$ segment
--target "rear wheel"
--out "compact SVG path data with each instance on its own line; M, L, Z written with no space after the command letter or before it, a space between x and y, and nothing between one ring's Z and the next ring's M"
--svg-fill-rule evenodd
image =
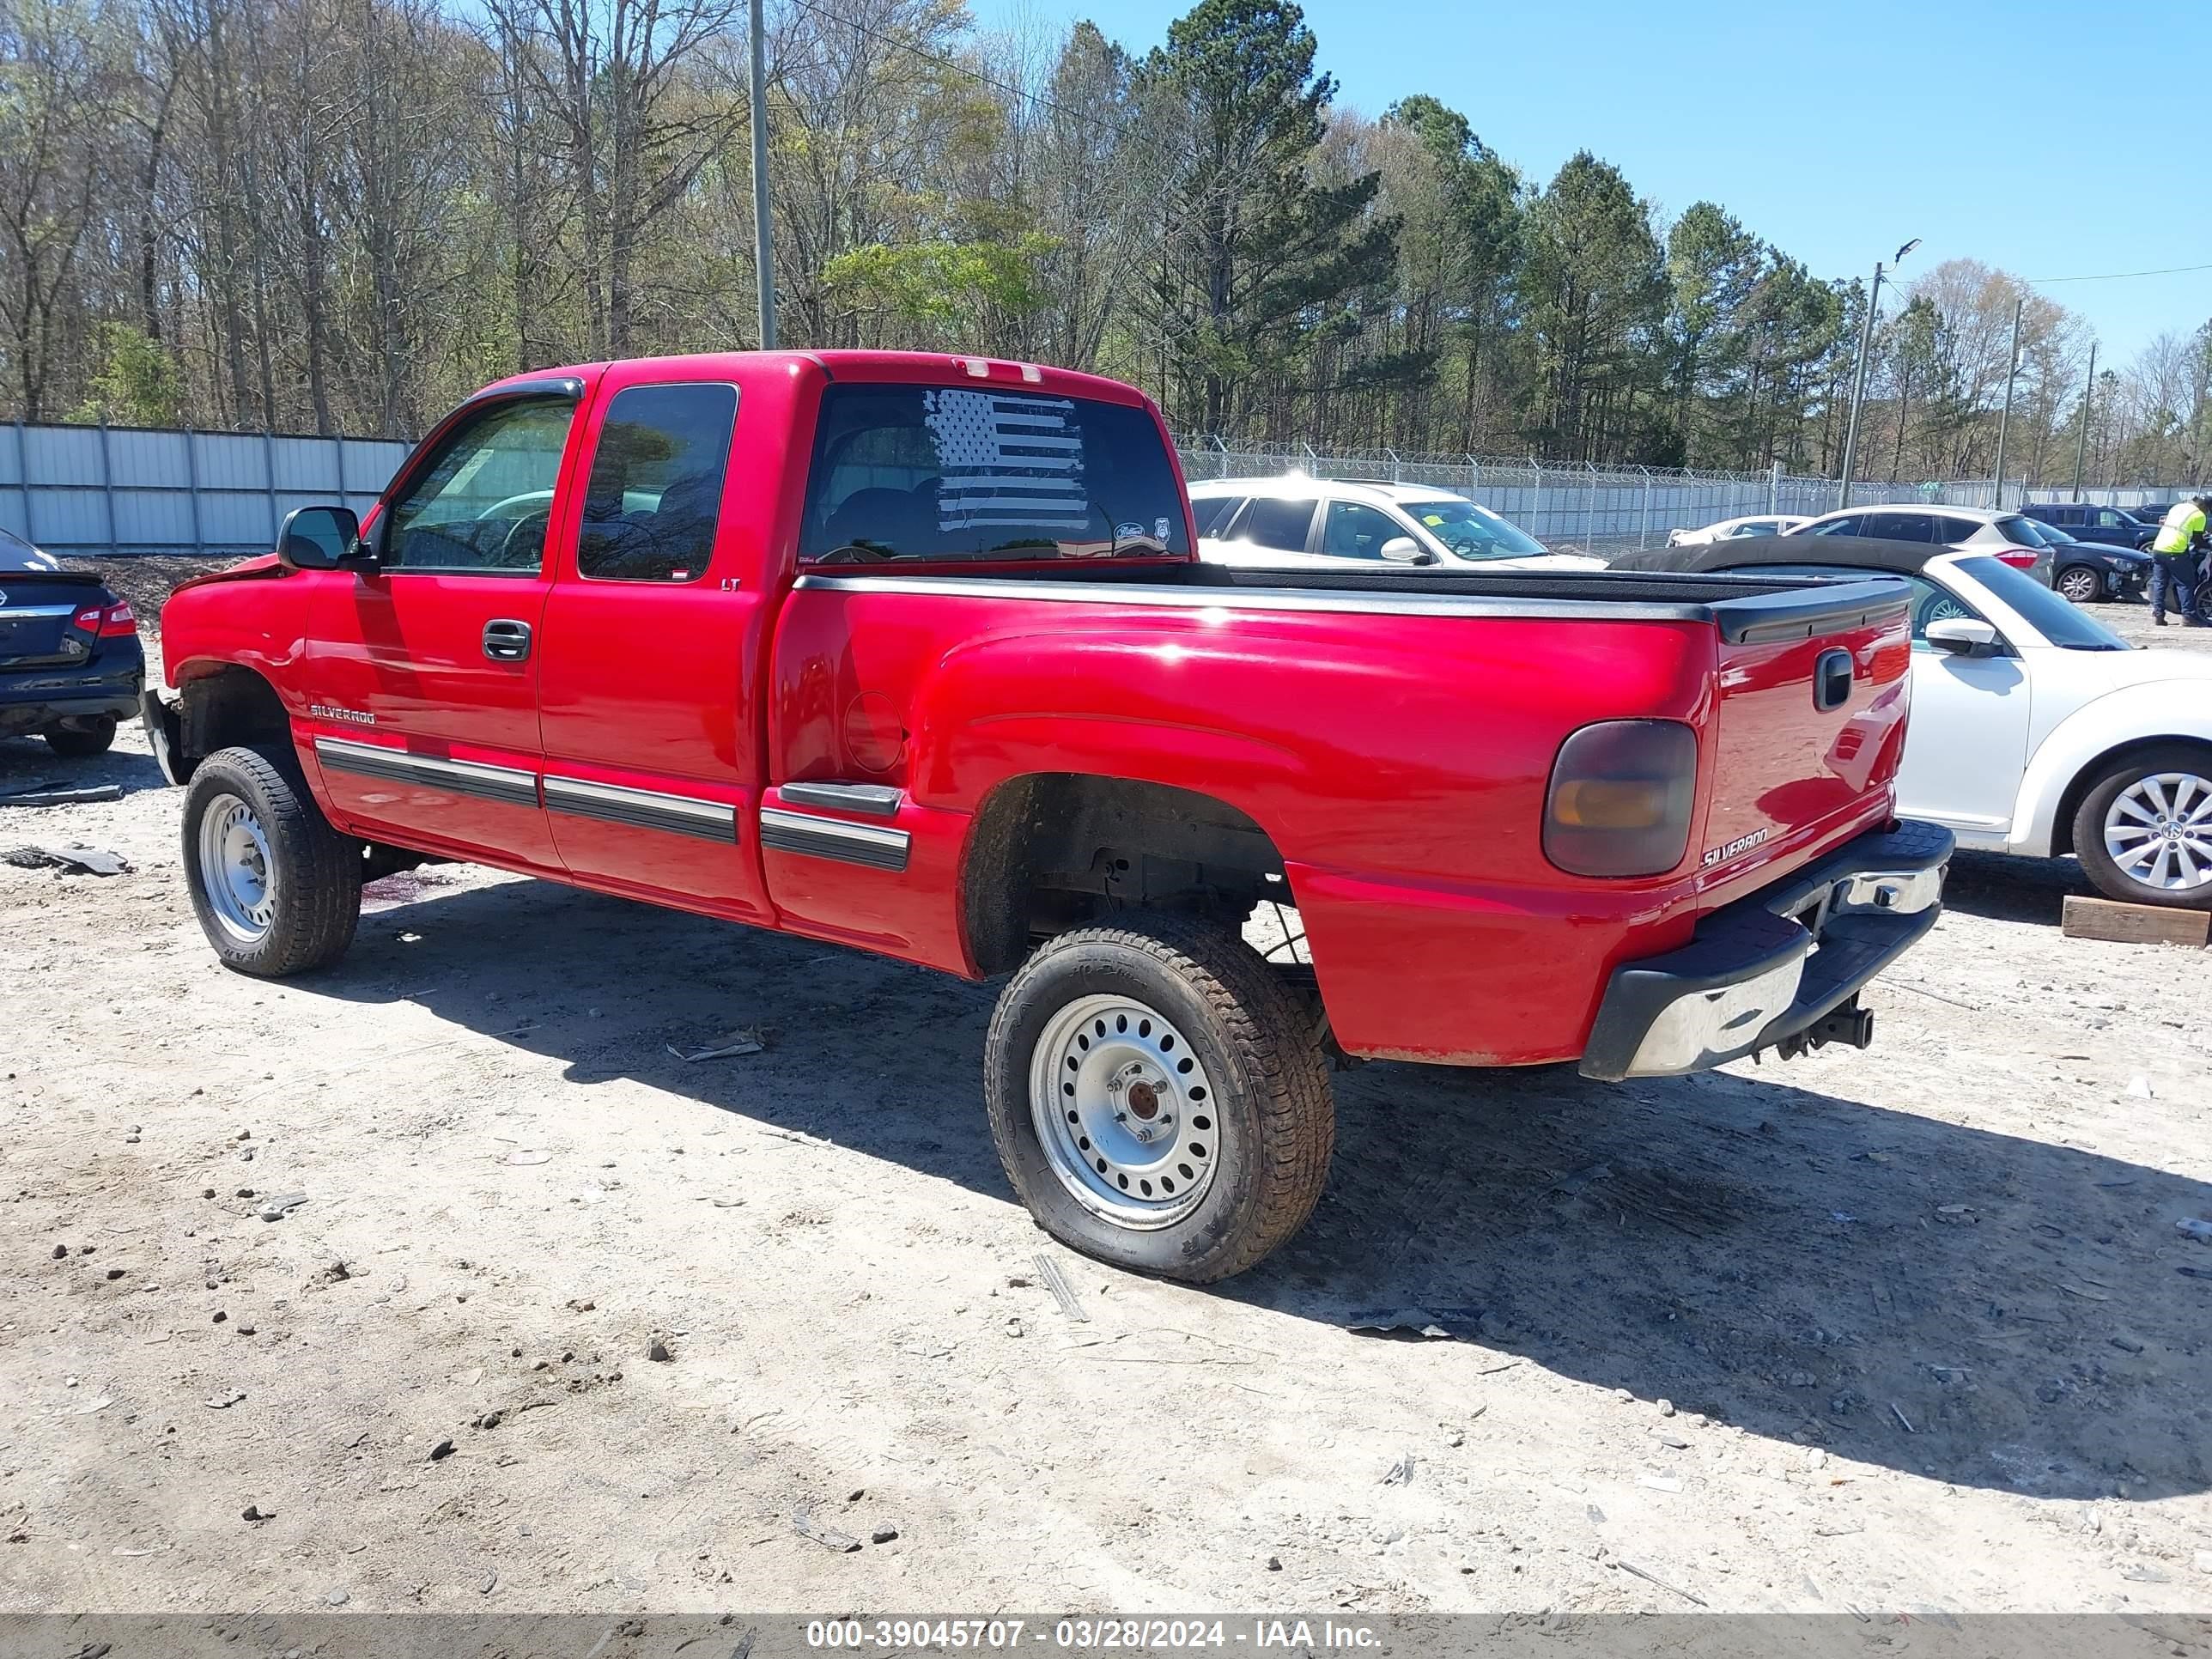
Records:
M287 750L234 746L210 756L195 769L185 797L183 820L184 866L194 907L208 940L227 966L260 977L281 977L326 965L344 953L353 937L359 915L362 861L357 844L338 835L324 817L297 773Z
M2137 752L2106 770L2084 797L2074 819L2074 847L2087 876L2102 894L2118 902L2212 909L2212 750L2192 744L2172 744Z
M2102 597L2104 590L2103 577L2094 567L2077 565L2067 568L2059 573L2055 585L2057 592L2070 602L2079 605L2094 602Z
M57 756L67 758L88 758L106 751L112 746L118 726L113 716L101 716L75 727L58 727L43 733L46 742Z
M1179 915L1156 915L1063 934L1041 948L1005 988L986 1040L986 1100L994 1139L1011 1182L1041 1226L1066 1245L1115 1265L1191 1282L1212 1282L1249 1268L1296 1232L1309 1216L1324 1185L1334 1133L1325 1054L1311 1015L1233 932Z

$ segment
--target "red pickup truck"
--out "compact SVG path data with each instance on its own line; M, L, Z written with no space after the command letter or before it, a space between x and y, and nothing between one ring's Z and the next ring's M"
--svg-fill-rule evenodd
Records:
M1200 1282L1247 1268L1298 1228L1320 1193L1333 1146L1330 1066L1365 1056L1485 1066L1574 1060L1594 1079L1682 1073L1752 1052L1869 1038L1857 989L1935 922L1951 842L1942 830L1894 822L1892 790L1906 713L1905 584L1670 575L1276 572L1201 564L1175 456L1156 407L1127 386L1038 366L939 355L788 351L614 362L517 377L478 392L428 435L362 525L342 507L294 513L276 554L184 585L161 614L167 686L144 706L161 764L184 796L184 868L206 936L226 963L270 976L327 967L349 944L363 879L429 858L471 860L1006 982L988 1036L983 1100L1012 1185L1054 1236L1115 1263ZM1248 918L1271 903L1296 908L1311 966L1279 969L1245 941Z

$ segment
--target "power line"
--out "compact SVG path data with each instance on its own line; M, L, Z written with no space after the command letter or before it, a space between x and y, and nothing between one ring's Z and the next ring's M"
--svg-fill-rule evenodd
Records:
M2157 270L2064 276L2051 278L2026 279L2032 286L2065 283L2114 280L2209 270L2212 270L2212 264L2179 267L2164 268Z

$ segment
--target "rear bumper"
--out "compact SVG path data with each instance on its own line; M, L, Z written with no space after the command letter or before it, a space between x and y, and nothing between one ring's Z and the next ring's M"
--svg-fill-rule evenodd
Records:
M1703 1071L1763 1048L1843 1035L1859 1042L1870 1028L1863 1018L1832 1018L1868 981L1929 931L1940 915L1942 886L1954 842L1948 830L1909 820L1888 830L1866 834L1785 879L1704 917L1689 945L1659 956L1623 964L1613 971L1580 1065L1583 1075L1605 1081Z
M0 679L0 737L40 732L67 725L106 718L126 719L137 710L143 667L126 665L96 674L79 674L72 679L53 671Z

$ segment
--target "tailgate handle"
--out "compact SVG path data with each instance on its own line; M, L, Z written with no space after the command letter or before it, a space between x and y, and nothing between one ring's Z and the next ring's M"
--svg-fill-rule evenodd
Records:
M532 630L528 623L512 619L492 619L484 624L482 637L483 653L488 659L497 661L519 661L526 659L530 654Z
M1814 693L1816 708L1823 713L1843 707L1849 700L1853 679L1854 664L1850 652L1839 648L1832 648L1822 653L1815 665Z

